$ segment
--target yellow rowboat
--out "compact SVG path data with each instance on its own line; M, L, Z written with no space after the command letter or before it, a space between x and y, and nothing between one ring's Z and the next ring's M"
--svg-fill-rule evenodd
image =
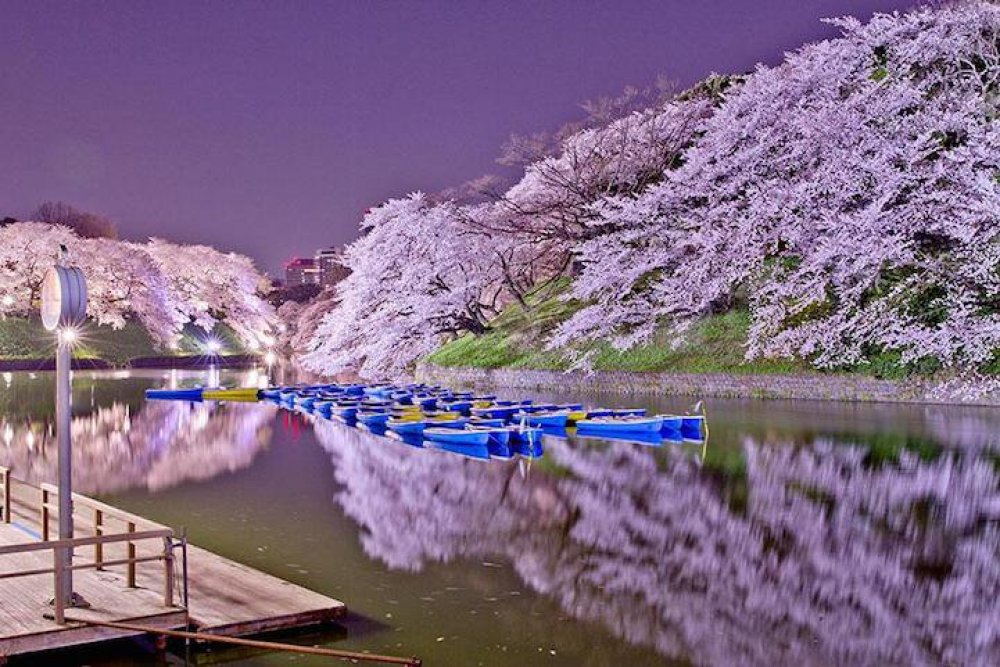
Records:
M584 410L580 410L576 411L570 411L567 416L567 423L574 423L578 421L586 419L588 415L588 412Z
M477 400L472 402L472 407L474 408L483 409L492 407L494 404L494 402L490 400Z
M414 422L421 421L425 418L422 412L403 412L399 413L393 414L391 421L398 422Z
M463 416L458 412L428 412L426 416L428 420L443 421L452 421L457 420Z
M219 400L241 402L256 402L258 398L259 389L255 388L237 388L235 389L226 389L204 390L201 397L205 400Z

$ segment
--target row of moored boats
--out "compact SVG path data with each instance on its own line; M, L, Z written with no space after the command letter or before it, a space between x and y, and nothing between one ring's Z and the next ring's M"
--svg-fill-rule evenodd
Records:
M532 400L503 400L492 394L478 395L468 391L453 391L443 387L423 384L389 385L341 384L340 383L258 389L205 389L149 390L146 397L182 400L270 400L288 409L312 414L418 445L428 444L476 458L538 457L543 454L542 435L566 435L566 428L575 429L576 436L634 440L655 444L665 440L702 440L707 432L703 415L647 415L644 409L621 409L585 408L582 403L560 404L539 403Z

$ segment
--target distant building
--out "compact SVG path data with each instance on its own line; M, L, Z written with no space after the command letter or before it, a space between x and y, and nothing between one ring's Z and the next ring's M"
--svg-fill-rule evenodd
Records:
M318 278L319 284L323 287L335 285L345 278L350 274L350 270L344 265L343 253L341 249L333 247L318 251L315 257L314 263L318 270Z
M285 287L295 287L303 285L315 285L319 284L319 269L314 259L310 258L294 258L285 264Z

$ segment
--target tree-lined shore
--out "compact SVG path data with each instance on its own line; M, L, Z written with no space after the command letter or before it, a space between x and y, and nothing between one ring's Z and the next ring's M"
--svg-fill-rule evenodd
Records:
M55 341L37 322L41 286L46 271L61 256L61 247L68 250L66 261L82 269L87 279L89 322L81 327L76 356L98 358L118 365L137 357L239 353L261 350L275 344L281 324L265 296L269 286L248 257L200 245L182 245L155 238L143 244L102 237L85 237L63 224L11 221L0 225L0 359L43 359L51 356Z
M875 17L865 25L851 18L835 20L843 36L802 47L778 66L738 76L715 76L680 94L651 98L630 92L623 105L592 106L587 122L548 141L515 140L506 157L524 165L522 178L508 188L484 179L439 195L412 194L372 208L361 223L362 236L345 251L351 277L312 305L292 309L293 342L305 367L325 374L354 370L367 377L400 376L429 354L459 362L462 348L471 354L509 328L511 312L519 312L533 360L497 353L496 366L558 359L557 367L584 368L648 360L669 365L671 352L689 349L721 323L729 323L739 364L876 374L995 373L1000 332L1000 136L996 122L1000 75L1000 7L975 0Z

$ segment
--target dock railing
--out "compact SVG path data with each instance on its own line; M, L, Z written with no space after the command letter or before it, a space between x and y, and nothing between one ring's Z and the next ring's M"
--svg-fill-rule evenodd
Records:
M54 595L53 614L56 623L65 624L65 602L70 596L63 589L65 563L73 560L60 558L59 554L68 549L71 553L78 548L92 547L94 560L70 565L69 570L96 570L124 566L127 587L137 587L137 567L140 563L163 562L163 603L165 607L174 607L174 591L175 585L173 544L174 530L80 494L73 493L74 536L68 539L51 539L51 523L58 520L58 488L50 484L35 485L13 478L8 468L0 466L0 521L11 524L14 516L14 502L19 502L19 517L27 522L26 528L31 529L30 522L37 520L39 541L0 546L0 556L45 551L52 551L53 566L5 572L0 570L0 580L11 578L52 574ZM108 557L104 548L120 545L124 547L121 557ZM32 495L39 499L35 506L26 496ZM143 546L143 554L139 553L138 545ZM87 533L79 537L81 530Z

